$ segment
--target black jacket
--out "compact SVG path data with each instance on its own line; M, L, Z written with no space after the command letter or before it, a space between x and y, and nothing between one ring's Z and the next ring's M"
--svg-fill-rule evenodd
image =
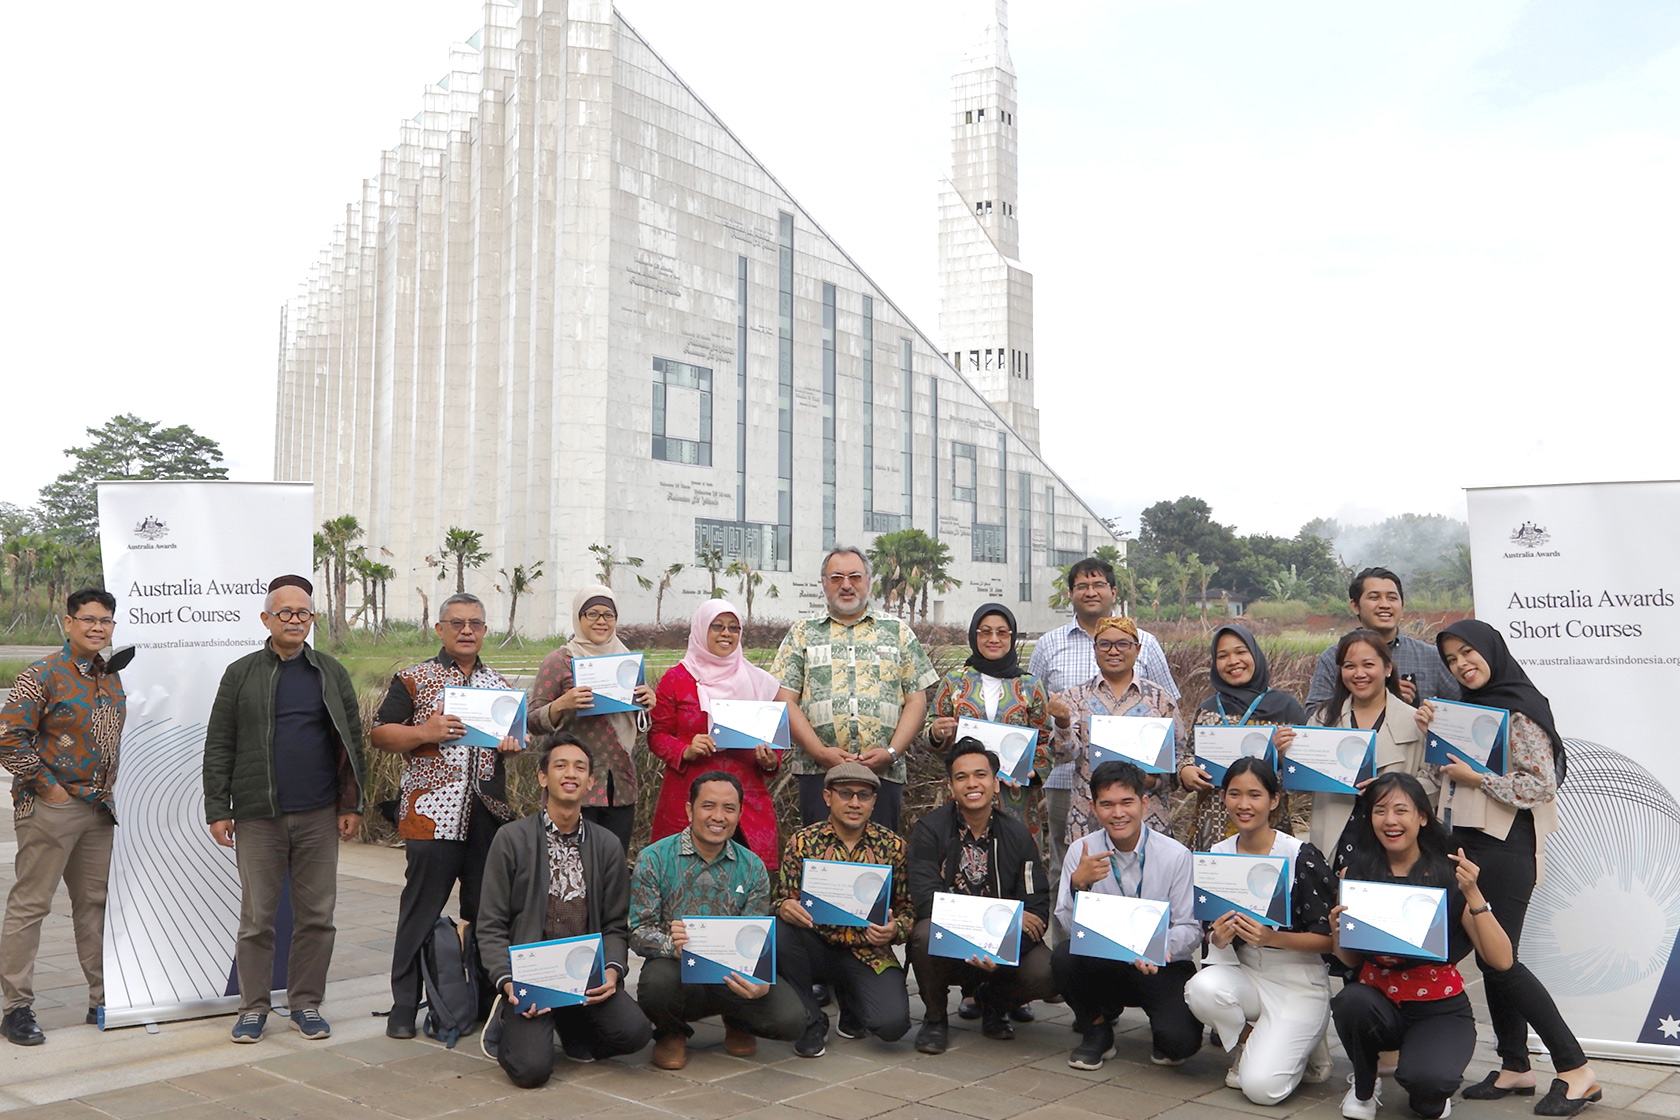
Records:
M499 828L491 844L483 876L477 922L477 938L482 965L498 989L511 978L510 946L543 941L548 899L549 861L544 820L546 808ZM600 826L583 821L581 843L588 918L587 933L602 934L604 965L617 967L621 985L628 973L628 915L630 883L625 853L616 836Z
M956 802L950 802L920 817L913 831L907 856L910 890L917 920L930 919L934 892L949 891L956 878L960 831L965 827ZM991 867L995 897L1024 901L1024 909L1048 922L1050 907L1050 886L1039 851L1027 827L999 808L994 808L991 823L992 844Z

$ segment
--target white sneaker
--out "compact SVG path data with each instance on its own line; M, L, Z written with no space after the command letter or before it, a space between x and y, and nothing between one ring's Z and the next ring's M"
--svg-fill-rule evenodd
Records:
M1225 1084L1228 1088L1241 1090L1240 1072L1240 1065L1246 1044L1239 1044L1235 1049L1231 1063L1225 1075Z
M1309 1056L1302 1079L1304 1084L1320 1084L1329 1080L1333 1072L1333 1061L1328 1045L1327 1036L1321 1036L1315 1048Z
M1377 1081L1370 1099L1361 1099L1357 1097L1354 1085L1354 1077L1351 1073L1348 1077L1349 1087L1341 1102L1341 1114L1348 1120L1375 1120L1381 1101L1381 1081Z

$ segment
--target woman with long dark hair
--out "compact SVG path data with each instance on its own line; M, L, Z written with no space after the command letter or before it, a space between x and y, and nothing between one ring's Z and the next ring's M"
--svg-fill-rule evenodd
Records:
M1548 702L1512 656L1499 632L1482 621L1466 620L1447 626L1436 638L1444 662L1462 687L1464 701L1510 711L1504 775L1486 775L1458 760L1440 768L1442 811L1452 826L1453 842L1488 872L1487 896L1516 953L1531 896L1538 880L1543 838L1557 827L1556 791L1567 770L1565 751ZM1539 980L1519 961L1512 967L1486 975L1486 996L1502 1066L1463 1093L1467 1099L1495 1099L1510 1095L1534 1095L1536 1082L1528 1056L1528 1031L1531 1025L1550 1053L1557 1075L1533 1111L1544 1116L1570 1116L1603 1096L1582 1048ZM1435 710L1426 700L1415 715L1419 729L1426 732Z
M1354 1069L1340 1109L1347 1120L1374 1120L1382 1091L1377 1072L1379 1052L1399 1050L1395 1079L1408 1092L1411 1109L1426 1120L1436 1120L1447 1112L1476 1044L1473 1011L1456 963L1473 950L1486 970L1508 969L1514 962L1511 944L1479 888L1479 867L1461 851L1449 851L1448 838L1421 784L1410 773L1392 772L1375 777L1360 794L1346 835L1350 843L1344 879L1445 888L1448 916L1447 961L1353 952L1340 945L1340 904L1330 912L1331 933L1336 957L1358 976L1331 1000L1335 1027Z

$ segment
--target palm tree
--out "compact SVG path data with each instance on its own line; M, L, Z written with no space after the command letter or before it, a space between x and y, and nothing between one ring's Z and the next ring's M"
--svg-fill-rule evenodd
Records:
M725 572L726 575L739 578L741 592L746 610L746 625L752 625L753 607L757 588L765 582L765 577L744 558L738 558L730 563ZM770 584L766 590L769 598L779 598L779 588L774 584Z
M922 549L922 541L928 539L921 530L908 529L878 535L869 552L869 561L876 574L873 592L885 610L894 611L903 617L911 591L909 584L909 573L915 562L915 557Z
M324 522L316 538L316 555L328 585L327 606L330 639L334 645L340 645L344 640L346 628L345 609L346 583L352 564L352 544L364 534L356 516L347 514Z
M388 583L396 575L393 567L381 562L368 561L365 565L365 576L372 586L373 613L376 635L382 635L387 618L388 592Z
M452 559L456 578L456 594L464 594L464 573L468 568L477 569L490 559L490 554L482 549L483 533L452 526L447 532L441 549L442 559L438 562L440 582L446 578Z
M725 570L726 564L721 548L714 544L708 543L700 546L696 552L696 564L708 572L710 579L710 599L720 598L722 593L718 586L718 576Z
M1207 616L1207 602L1208 590L1212 579L1219 569L1219 565L1209 562L1201 562L1198 557L1192 570L1199 584L1201 600L1201 620L1205 623Z
M1146 601L1150 603L1153 618L1159 619L1160 615L1163 586L1163 581L1161 577L1141 577L1136 580L1140 601Z
M530 592L533 584L543 576L541 561L527 569L524 565L515 565L511 572L507 569L500 569L499 573L505 582L506 587L497 584L496 591L507 593L510 597L510 610L506 636L501 644L504 648L509 642L516 641L515 627L517 606L518 601L521 596Z
M666 568L658 584L656 598L656 626L661 624L662 616L662 601L664 593L670 588L674 577L684 571L685 565L681 563L673 563Z
M1180 621L1186 620L1188 616L1188 592L1191 582L1191 564L1198 562L1198 558L1194 552L1190 553L1188 559L1182 558L1175 552L1169 552L1162 558L1167 584L1177 592L1181 608Z
M595 556L597 562L602 584L608 588L612 587L612 577L614 569L621 567L632 569L640 569L644 563L643 558L631 556L619 559L611 546L603 544L592 544L587 547ZM651 580L637 573L634 578L643 590L652 589L654 585Z
M927 619L930 590L945 594L954 588L962 585L962 581L951 575L947 569L952 560L949 547L942 542L927 538L928 546L923 553L915 571L914 582L919 585L921 596L919 621L925 623Z

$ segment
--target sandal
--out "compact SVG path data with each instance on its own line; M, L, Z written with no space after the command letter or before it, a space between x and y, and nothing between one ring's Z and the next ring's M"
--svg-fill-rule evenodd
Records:
M1461 1097L1466 1100L1497 1100L1511 1095L1524 1096L1534 1096L1536 1091L1536 1086L1501 1087L1496 1084L1501 1070L1489 1072L1482 1081L1463 1090Z
M1603 1096L1601 1088L1595 1085L1582 1097L1574 1098L1568 1097L1568 1084L1560 1078L1554 1078L1549 1090L1534 1106L1533 1110L1536 1115L1562 1117L1573 1116L1581 1112L1587 1105L1601 1101Z

